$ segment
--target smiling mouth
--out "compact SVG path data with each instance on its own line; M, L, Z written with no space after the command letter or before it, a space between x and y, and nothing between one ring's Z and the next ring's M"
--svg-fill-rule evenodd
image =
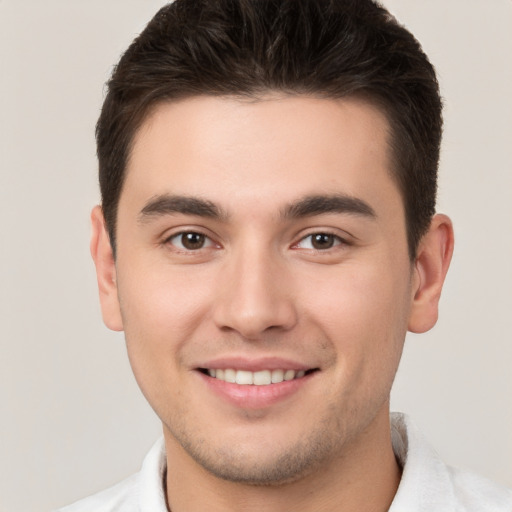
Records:
M269 385L299 379L318 371L318 368L306 370L285 370L281 369L271 370L263 370L254 372L245 370L225 369L210 369L200 368L199 371L211 377L225 382L243 385L268 386Z

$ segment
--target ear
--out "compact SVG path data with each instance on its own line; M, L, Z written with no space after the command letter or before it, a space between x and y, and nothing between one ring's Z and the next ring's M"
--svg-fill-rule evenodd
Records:
M438 305L443 285L449 266L453 252L454 242L453 225L447 216L439 214L434 216L429 229L420 242L415 262L413 284L413 300L408 327L409 331L416 333L426 332L434 326L438 317Z
M92 230L90 246L91 254L95 264L98 284L100 301L102 312L103 320L107 327L115 331L123 331L123 326L117 289L115 261L112 248L101 207L97 206L91 211L91 220Z

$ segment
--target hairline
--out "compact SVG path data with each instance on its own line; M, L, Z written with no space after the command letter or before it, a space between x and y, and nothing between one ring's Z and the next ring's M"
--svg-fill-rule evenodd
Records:
M146 104L140 104L138 110L139 116L130 128L126 142L125 161L123 161L119 192L113 213L113 225L107 227L114 257L116 256L117 241L116 234L117 228L118 206L121 199L132 154L137 138L144 126L154 113L163 105L173 104L195 98L208 97L230 99L242 102L257 103L263 101L280 98L305 97L337 101L350 100L359 100L376 109L382 114L386 122L387 133L386 138L389 162L389 173L398 190L402 202L409 255L411 261L415 260L418 242L414 243L410 235L409 214L407 209L405 189L401 182L399 169L401 165L399 159L399 152L396 147L396 139L399 135L399 124L393 115L391 106L382 98L365 89L339 94L319 90L314 92L288 89L254 87L254 90L234 92L221 92L207 91L176 94L172 97L164 97L156 98Z

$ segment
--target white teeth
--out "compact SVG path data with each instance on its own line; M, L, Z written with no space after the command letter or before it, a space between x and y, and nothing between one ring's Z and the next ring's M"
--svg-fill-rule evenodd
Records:
M254 372L253 377L253 384L258 385L268 385L272 383L271 376L271 372L268 370L264 370L262 371Z
M236 381L236 371L232 369L227 369L225 370L224 371L224 380L227 382L231 383L235 383Z
M295 371L291 370L287 370L284 374L284 380L286 381L291 380L295 378Z
M271 382L274 383L279 383L283 381L284 379L284 370L273 370L271 376Z
M235 379L237 384L245 385L249 385L253 384L253 373L249 371L242 371L240 370L236 372L236 379Z
M208 376L231 383L236 383L240 385L257 385L257 386L274 384L295 379L304 377L306 372L302 370L297 371L293 370L284 370L280 369L274 370L264 370L253 372L244 370L224 369L207 369Z

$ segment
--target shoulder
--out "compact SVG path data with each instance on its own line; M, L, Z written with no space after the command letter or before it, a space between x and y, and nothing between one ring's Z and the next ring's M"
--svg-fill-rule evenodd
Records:
M116 485L58 510L55 512L92 512L136 512L137 508L137 488L138 474L134 474Z
M164 484L164 477L166 470L166 461L164 441L162 437L154 445L146 456L139 472L124 480L112 487L60 509L54 512L136 512L143 510L154 512L167 512Z
M468 512L475 512L483 510L491 510L495 512L508 512L512 511L512 490L503 487L485 478L468 471L450 467L446 467L452 484L453 493L461 511Z
M468 471L453 468L445 464L408 417L402 414L393 413L391 417L393 447L397 460L402 468L402 478L390 512L453 512L479 512L483 511L502 512L512 512L512 491Z

